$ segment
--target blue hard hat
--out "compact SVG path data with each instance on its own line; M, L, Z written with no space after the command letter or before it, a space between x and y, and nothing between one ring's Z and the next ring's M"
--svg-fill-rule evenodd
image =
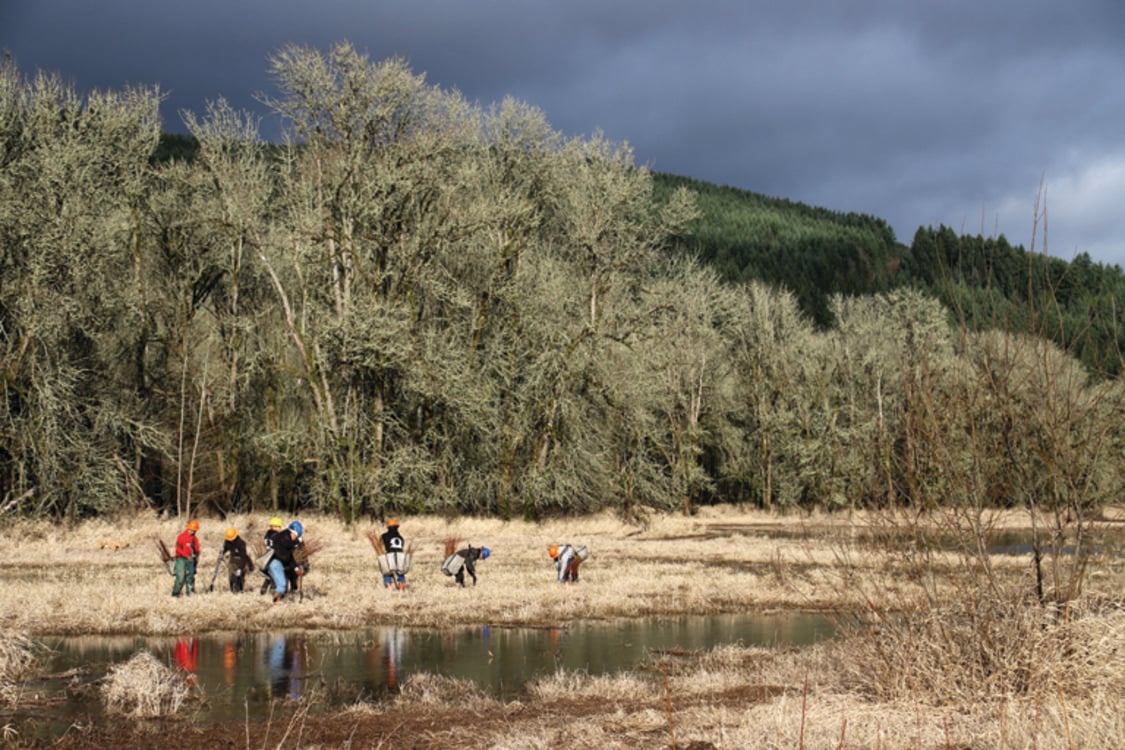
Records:
M298 521L292 521L288 528L297 534L298 537L303 536L303 525Z
M483 547L481 551L481 559L487 559L490 555L490 549L487 547Z

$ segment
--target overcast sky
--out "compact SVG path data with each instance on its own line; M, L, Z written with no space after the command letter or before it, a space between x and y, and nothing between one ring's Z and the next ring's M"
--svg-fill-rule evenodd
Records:
M183 131L179 109L203 113L205 101L224 97L239 109L258 109L255 92L273 93L266 57L290 41L324 49L347 39L374 61L400 55L431 84L458 90L484 107L509 95L542 109L555 129L576 137L599 131L633 147L639 165L835 210L867 213L888 220L900 241L909 243L918 226L946 224L960 233L1005 235L1013 244L1043 250L1042 224L1035 233L1036 196L1047 211L1046 247L1065 260L1085 251L1097 262L1125 265L1125 0L1076 0L1068 3L1019 0L784 0L233 0L0 0L0 43L26 75L40 69L59 73L81 91L157 83L166 95L164 130Z

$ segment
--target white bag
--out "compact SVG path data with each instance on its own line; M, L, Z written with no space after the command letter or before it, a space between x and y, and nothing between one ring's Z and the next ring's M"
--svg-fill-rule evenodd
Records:
M455 576L464 566L464 558L455 553L448 556L443 562L441 566L442 572L448 576Z

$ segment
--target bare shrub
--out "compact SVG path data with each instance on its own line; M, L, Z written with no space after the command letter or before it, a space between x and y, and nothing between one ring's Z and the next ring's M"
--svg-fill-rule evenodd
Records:
M921 594L904 608L889 608L869 600L865 611L838 617L842 640L838 645L841 676L852 689L879 701L892 701L906 697L932 705L970 705L988 701L1057 696L1064 700L1093 700L1125 690L1125 655L1119 647L1125 630L1125 613L1090 597L1059 607L1042 606L1025 575L1011 576L988 566L987 556L982 553L974 576L965 557L934 555L930 546L924 564L901 564L900 570L920 583Z
M128 661L111 668L102 687L101 693L107 712L141 718L165 716L181 711L186 705L192 689L182 675L163 664L148 652L140 651Z

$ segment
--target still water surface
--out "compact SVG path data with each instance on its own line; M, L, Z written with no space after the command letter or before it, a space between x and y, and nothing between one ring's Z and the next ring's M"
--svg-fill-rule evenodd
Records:
M831 621L817 615L787 614L783 615L736 615L583 623L554 628L502 628L486 626L439 630L386 627L357 632L240 634L172 639L141 637L81 637L45 639L53 653L44 667L55 676L79 669L82 679L49 679L24 687L48 700L49 707L39 718L54 725L102 711L94 685L113 665L125 662L142 649L191 676L206 697L199 718L206 721L266 716L273 701L313 699L319 705L337 705L380 698L396 691L409 675L422 672L469 680L503 700L519 695L527 682L560 669L601 675L631 669L665 651L702 651L721 645L804 646L832 636Z

